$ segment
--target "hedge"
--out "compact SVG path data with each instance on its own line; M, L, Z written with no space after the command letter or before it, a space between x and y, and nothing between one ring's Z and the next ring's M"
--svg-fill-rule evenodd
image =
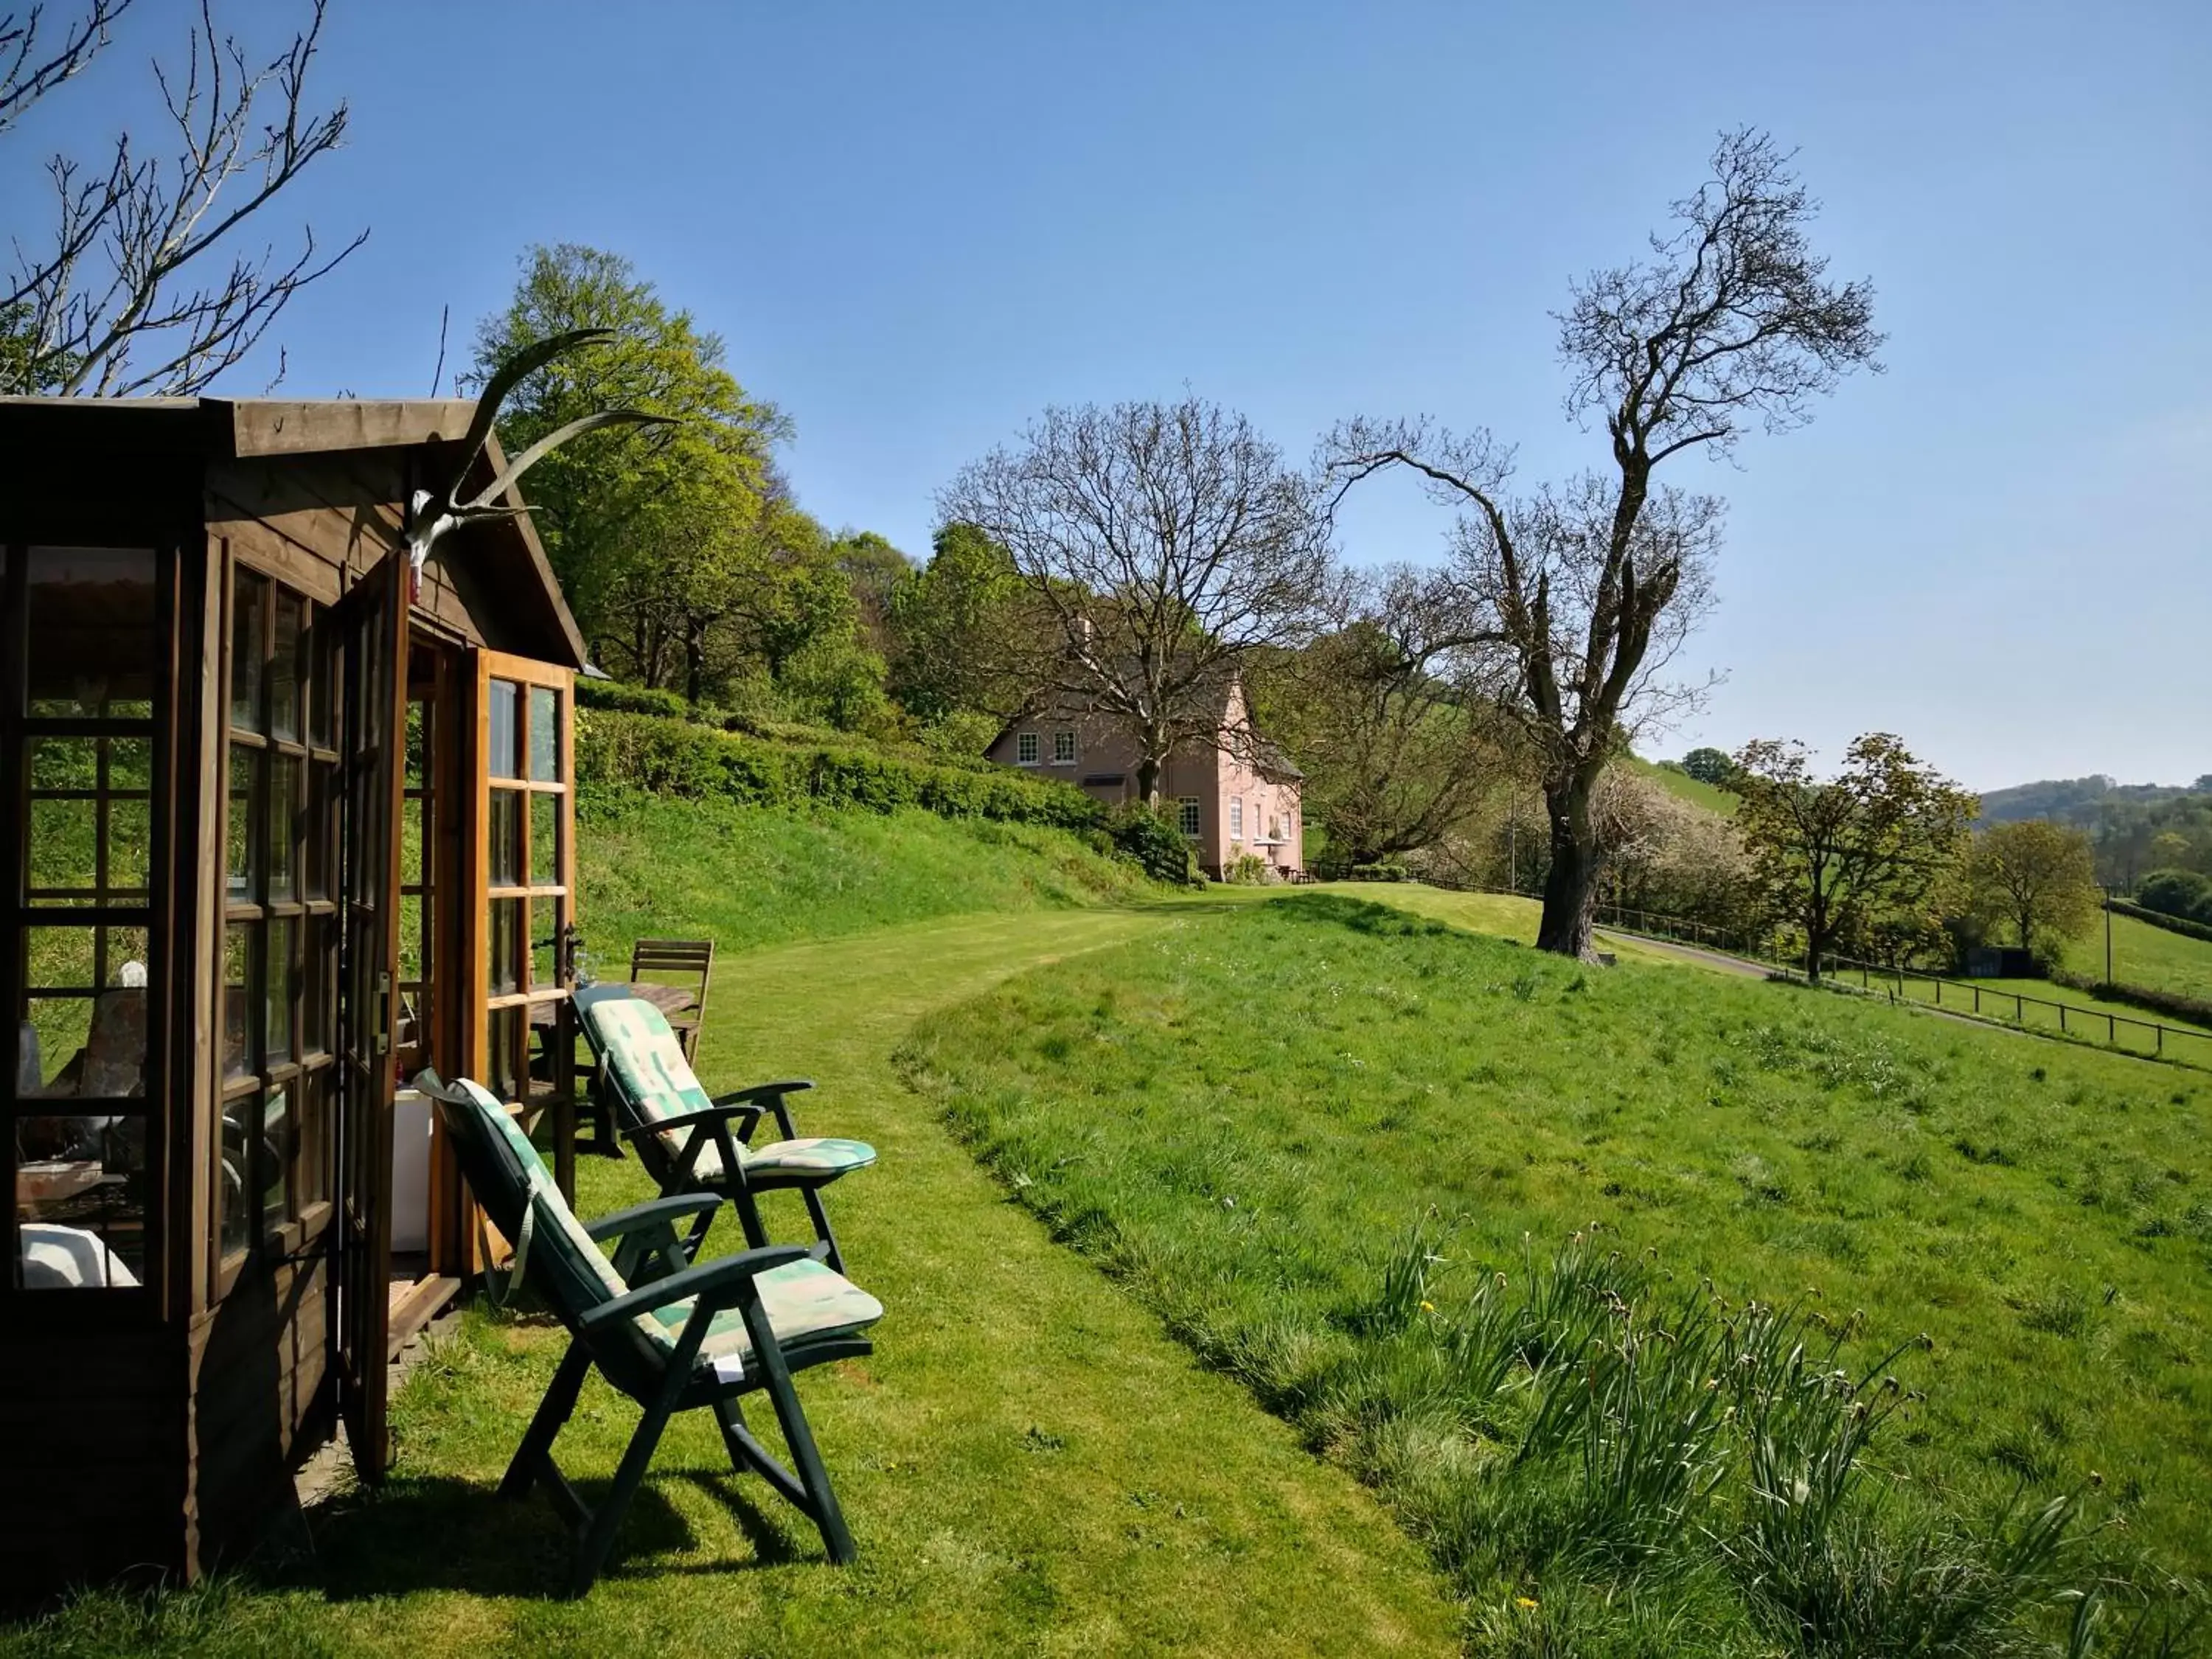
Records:
M2113 899L2109 902L2111 909L2116 914L2130 917L2182 935L2212 942L2212 926L2148 908L2125 900Z
M2148 1012L2202 1026L2212 1027L2212 1000L2124 983L2106 983L2096 976L2055 970L2048 975L2053 982L2144 1010Z
M624 787L682 799L723 798L745 805L855 808L886 812L909 806L950 817L979 817L1083 831L1103 828L1109 816L1100 803L1073 786L1000 769L975 771L891 756L858 745L768 741L658 714L624 712L603 706L579 712L575 732L575 769L582 787Z

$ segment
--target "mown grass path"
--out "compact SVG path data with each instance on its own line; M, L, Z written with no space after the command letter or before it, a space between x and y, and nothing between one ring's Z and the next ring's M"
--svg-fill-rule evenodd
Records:
M752 1481L734 1480L703 1416L670 1432L618 1545L612 1571L581 1604L556 1600L565 1542L544 1500L502 1504L492 1491L564 1344L543 1322L475 1314L413 1374L394 1407L398 1465L380 1493L341 1497L312 1519L314 1553L181 1596L90 1595L43 1626L0 1626L3 1654L192 1652L588 1655L1439 1654L1457 1650L1459 1611L1418 1548L1351 1477L1313 1458L1234 1382L1207 1372L1144 1310L1014 1205L887 1063L915 1021L1042 963L1204 920L1170 907L967 917L730 956L719 964L700 1070L711 1088L796 1074L817 1079L800 1127L871 1139L882 1162L838 1187L830 1200L854 1275L889 1307L874 1357L802 1376L800 1389L862 1553L853 1569L828 1568L810 1526ZM558 1449L587 1493L610 1477L637 1413L595 1379ZM636 1163L582 1159L579 1209L596 1214L648 1194Z

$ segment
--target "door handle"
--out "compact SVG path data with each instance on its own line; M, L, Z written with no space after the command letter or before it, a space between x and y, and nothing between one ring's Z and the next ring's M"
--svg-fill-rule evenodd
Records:
M380 971L377 977L378 1012L374 1051L380 1058L389 1051L391 1039L392 981L389 972Z

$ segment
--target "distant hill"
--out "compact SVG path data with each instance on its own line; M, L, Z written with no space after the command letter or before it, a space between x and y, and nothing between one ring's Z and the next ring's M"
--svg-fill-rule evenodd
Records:
M2045 780L1984 793L1981 796L1984 823L2045 818L2087 828L2097 823L2106 808L2122 804L2145 806L2194 794L2212 794L2212 773L2188 785L2120 784L2108 775L2095 775L2072 780Z

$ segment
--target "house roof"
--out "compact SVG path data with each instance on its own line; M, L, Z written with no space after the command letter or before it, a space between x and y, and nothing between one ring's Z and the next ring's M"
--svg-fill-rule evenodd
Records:
M0 451L20 458L54 448L110 454L120 459L185 459L204 463L410 448L458 441L465 436L477 405L474 399L300 399L191 398L120 398L0 397ZM524 610L531 633L565 649L567 667L585 667L586 649L531 519L526 516L470 526L462 543L478 563L483 587ZM505 463L495 437L474 474L486 483ZM524 505L521 494L511 486L501 499L508 507Z

